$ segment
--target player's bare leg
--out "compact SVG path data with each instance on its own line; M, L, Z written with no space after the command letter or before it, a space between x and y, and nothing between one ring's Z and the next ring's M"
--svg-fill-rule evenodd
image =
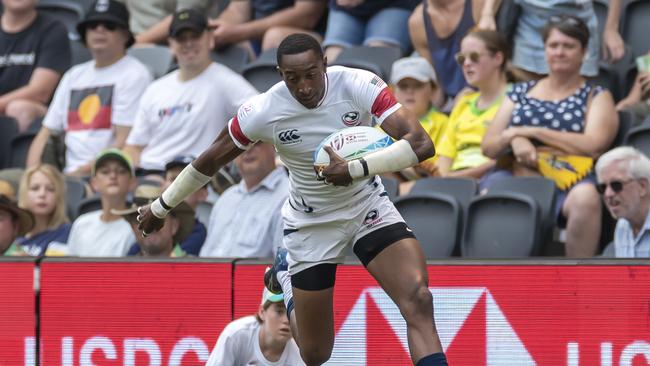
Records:
M416 239L410 238L405 238L389 246L382 251L368 264L367 269L375 278L389 296L397 305L406 322L409 347L413 363L416 364L426 357L434 354L443 352L433 319L433 309L432 296L428 287L428 277L425 260L420 245Z
M268 269L264 278L265 286L272 292L277 293L282 292L290 321L291 328L293 336L300 349L301 357L307 366L316 366L325 363L330 357L334 342L333 303L333 287L336 265L324 264L309 268L296 275L297 283L309 282L308 288L316 285L317 289L304 290L292 286L292 278L288 272L287 251L282 247L277 249L273 266Z
M291 314L291 326L303 360L307 366L314 366L321 365L327 361L331 355L334 343L333 298L333 288L316 291L307 291L293 288L294 310Z

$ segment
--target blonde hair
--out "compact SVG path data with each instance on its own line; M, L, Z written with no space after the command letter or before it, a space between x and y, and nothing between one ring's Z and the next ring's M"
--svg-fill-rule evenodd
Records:
M69 222L69 219L66 212L66 188L63 174L55 167L49 164L42 164L28 168L24 173L21 179L19 187L19 193L18 206L24 209L27 209L27 193L29 189L29 184L34 173L39 172L47 176L54 186L55 192L55 207L48 221L47 229L52 229Z

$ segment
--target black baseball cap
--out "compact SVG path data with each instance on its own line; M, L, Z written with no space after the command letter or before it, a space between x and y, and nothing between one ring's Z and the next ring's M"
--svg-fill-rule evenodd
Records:
M184 168L188 165L193 161L195 160L195 157L190 155L180 155L175 157L170 161L165 164L165 171L167 171L173 168L178 167Z
M85 44L85 34L88 23L100 21L111 22L128 31L129 36L129 40L127 41L126 48L132 46L135 42L134 36L130 30L129 23L129 12L125 5L114 0L96 0L93 4L82 21L77 24L77 30L84 44Z
M177 36L181 30L190 29L200 33L208 29L208 24L207 17L201 12L196 9L190 8L176 11L173 15L172 22L169 29L169 36L173 38Z

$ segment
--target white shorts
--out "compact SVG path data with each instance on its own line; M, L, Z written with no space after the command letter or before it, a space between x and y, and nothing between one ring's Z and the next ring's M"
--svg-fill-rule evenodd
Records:
M343 263L352 246L361 238L378 229L398 223L403 223L404 220L383 190L383 185L374 190L368 195L336 211L322 214L307 213L292 208L289 203L285 202L282 211L284 219L284 237L283 244L288 252L287 258L289 266L289 273L293 275L301 271L322 263Z

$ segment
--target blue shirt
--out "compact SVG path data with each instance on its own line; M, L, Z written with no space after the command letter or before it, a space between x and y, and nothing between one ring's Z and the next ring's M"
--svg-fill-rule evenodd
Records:
M65 223L56 228L42 232L29 238L23 237L16 238L16 243L20 245L25 252L32 256L40 256L44 255L48 247L52 243L56 243L63 244L67 243L68 238L72 224L68 223Z
M283 224L281 209L289 194L289 181L284 167L279 167L267 175L261 183L249 190L243 180L237 185L229 188L221 195L215 204L210 215L208 236L200 253L200 257L234 257L245 258L260 257L269 258L273 256L274 249L281 244Z
M615 256L618 258L650 258L650 211L649 211L643 226L635 238L631 225L628 220L622 218L617 221L617 223L614 235L614 242Z

